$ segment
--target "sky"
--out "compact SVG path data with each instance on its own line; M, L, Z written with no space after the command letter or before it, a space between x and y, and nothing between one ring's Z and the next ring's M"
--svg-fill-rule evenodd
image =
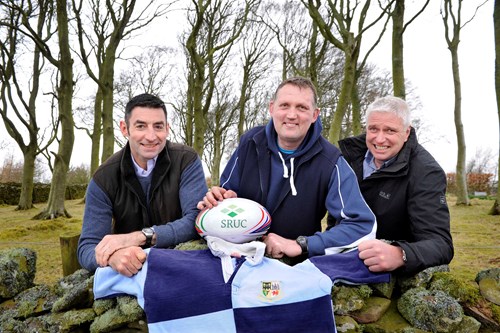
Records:
M453 81L451 69L451 54L447 48L444 33L444 27L440 12L441 1L430 1L428 8L407 30L404 35L404 49L405 75L415 89L422 106L419 116L427 123L428 129L418 137L426 149L430 151L446 172L454 172L456 167L457 149L454 119L454 104ZM491 153L494 167L498 161L499 141L499 125L494 86L494 67L493 0L489 0L477 13L475 18L462 29L458 53L462 88L462 122L464 127L468 161L473 158L478 150ZM390 72L391 68L391 36L389 31L384 37L381 44L370 57L369 61ZM90 149L90 139L80 131L77 131L74 151L71 162L73 166L89 163ZM0 141L13 143L9 147L0 151L0 157L9 154L20 154L19 149L6 132L3 123L0 127ZM477 5L485 0L466 0L463 5L462 23L470 19ZM422 3L418 0L406 2L407 18L414 9L416 3Z
M416 89L422 104L422 116L429 126L430 131L425 132L430 137L418 137L424 146L436 159L446 172L454 172L456 168L457 154L457 144L454 117L454 93L451 63L451 54L447 47L443 21L440 14L440 1L431 1L425 13L407 29L404 35L404 62L405 76ZM467 162L474 157L477 150L484 151L490 150L496 159L494 165L498 162L499 140L499 124L494 85L494 60L493 0L490 1L480 8L475 18L462 29L458 52L460 73L462 88L462 122L464 127L467 156ZM385 52L390 52L390 40L386 37L383 47L378 50L371 61L391 71L390 57L384 56ZM482 3L485 0L466 0L463 5L462 24L471 18L478 3ZM412 1L406 8L410 10L414 3L419 1Z

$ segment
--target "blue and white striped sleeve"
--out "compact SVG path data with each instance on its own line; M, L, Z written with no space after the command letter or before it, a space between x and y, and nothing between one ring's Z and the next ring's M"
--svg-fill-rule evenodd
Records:
M377 227L376 218L361 194L355 173L342 156L338 160L330 179L329 190L326 201L326 206L329 213L338 221L337 225L324 232L318 232L308 238L309 256L328 254L333 254L342 252L347 249L357 247L361 241L375 238Z

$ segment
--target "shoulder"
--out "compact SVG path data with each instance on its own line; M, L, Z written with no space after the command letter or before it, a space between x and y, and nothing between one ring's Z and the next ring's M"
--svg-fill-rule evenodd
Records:
M410 163L412 164L412 168L418 168L431 169L436 171L440 171L444 173L444 171L436 160L421 144L417 144L413 150L410 156Z
M339 158L342 155L340 150L338 148L323 137L320 137L317 142L317 144L320 148L319 154L318 154L321 158L321 159L326 161L332 165L336 165Z
M117 174L119 169L120 169L121 162L126 149L126 147L122 148L122 149L115 153L102 163L95 172L93 176L93 178L99 178L101 175L110 173Z
M265 126L257 126L250 129L243 134L240 139L240 143L247 142L253 139L265 138Z
M191 147L187 145L179 143L168 141L166 148L170 153L175 154L187 155L188 156L197 157L198 155L195 150Z

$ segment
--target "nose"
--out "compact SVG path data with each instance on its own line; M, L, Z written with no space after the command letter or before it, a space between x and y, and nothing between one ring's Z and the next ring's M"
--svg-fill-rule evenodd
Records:
M148 127L146 131L146 133L145 138L150 141L154 141L156 139L156 135L155 131L153 127Z
M294 107L290 108L286 115L287 117L287 118L291 119L295 119L297 116L297 112L296 108L292 108Z
M375 138L376 142L377 142L381 143L385 141L385 136L384 131L380 131L376 134Z

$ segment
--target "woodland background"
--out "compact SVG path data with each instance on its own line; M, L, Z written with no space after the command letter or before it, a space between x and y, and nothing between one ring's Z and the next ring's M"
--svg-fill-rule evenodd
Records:
M297 0L293 1L245 0L138 1L132 0L0 0L0 111L5 129L22 154L22 161L18 163L13 157L4 159L0 181L18 181L22 184L17 210L31 209L34 182L49 181L52 186L46 206L35 218L50 219L70 215L64 204L64 192L69 183L86 183L97 166L126 142L117 131L117 123L123 114L124 104L134 95L144 92L156 94L167 102L172 129L171 140L192 145L205 163L212 184L216 184L225 159L234 149L240 135L250 127L268 122L267 103L277 84L284 78L299 75L311 78L317 88L325 137L335 144L339 139L362 132L364 109L375 97L391 94L405 98L416 111L420 108L419 96L404 74L404 56L405 34L429 7L430 1L381 0L377 1ZM463 0L442 0L440 14L445 30L443 41L449 49L454 91L454 118L458 147L455 173L449 174L450 186L457 198L456 205L469 206L471 194L478 191L496 196L490 214L499 214L498 157L491 168L492 154L467 157L461 110L462 93L459 65L460 33L480 10L491 9L491 0L478 0L466 16L462 12ZM75 148L75 131L84 131L91 138L91 154L87 158L89 166L70 167L71 156L80 154ZM391 72L383 71L369 61L384 36L392 36ZM417 117L413 122L421 139L426 137L426 125ZM183 26L174 45L169 27L173 24ZM496 33L500 4L495 1L492 16ZM43 169L44 165L49 169L49 177ZM495 32L495 47L499 37Z

